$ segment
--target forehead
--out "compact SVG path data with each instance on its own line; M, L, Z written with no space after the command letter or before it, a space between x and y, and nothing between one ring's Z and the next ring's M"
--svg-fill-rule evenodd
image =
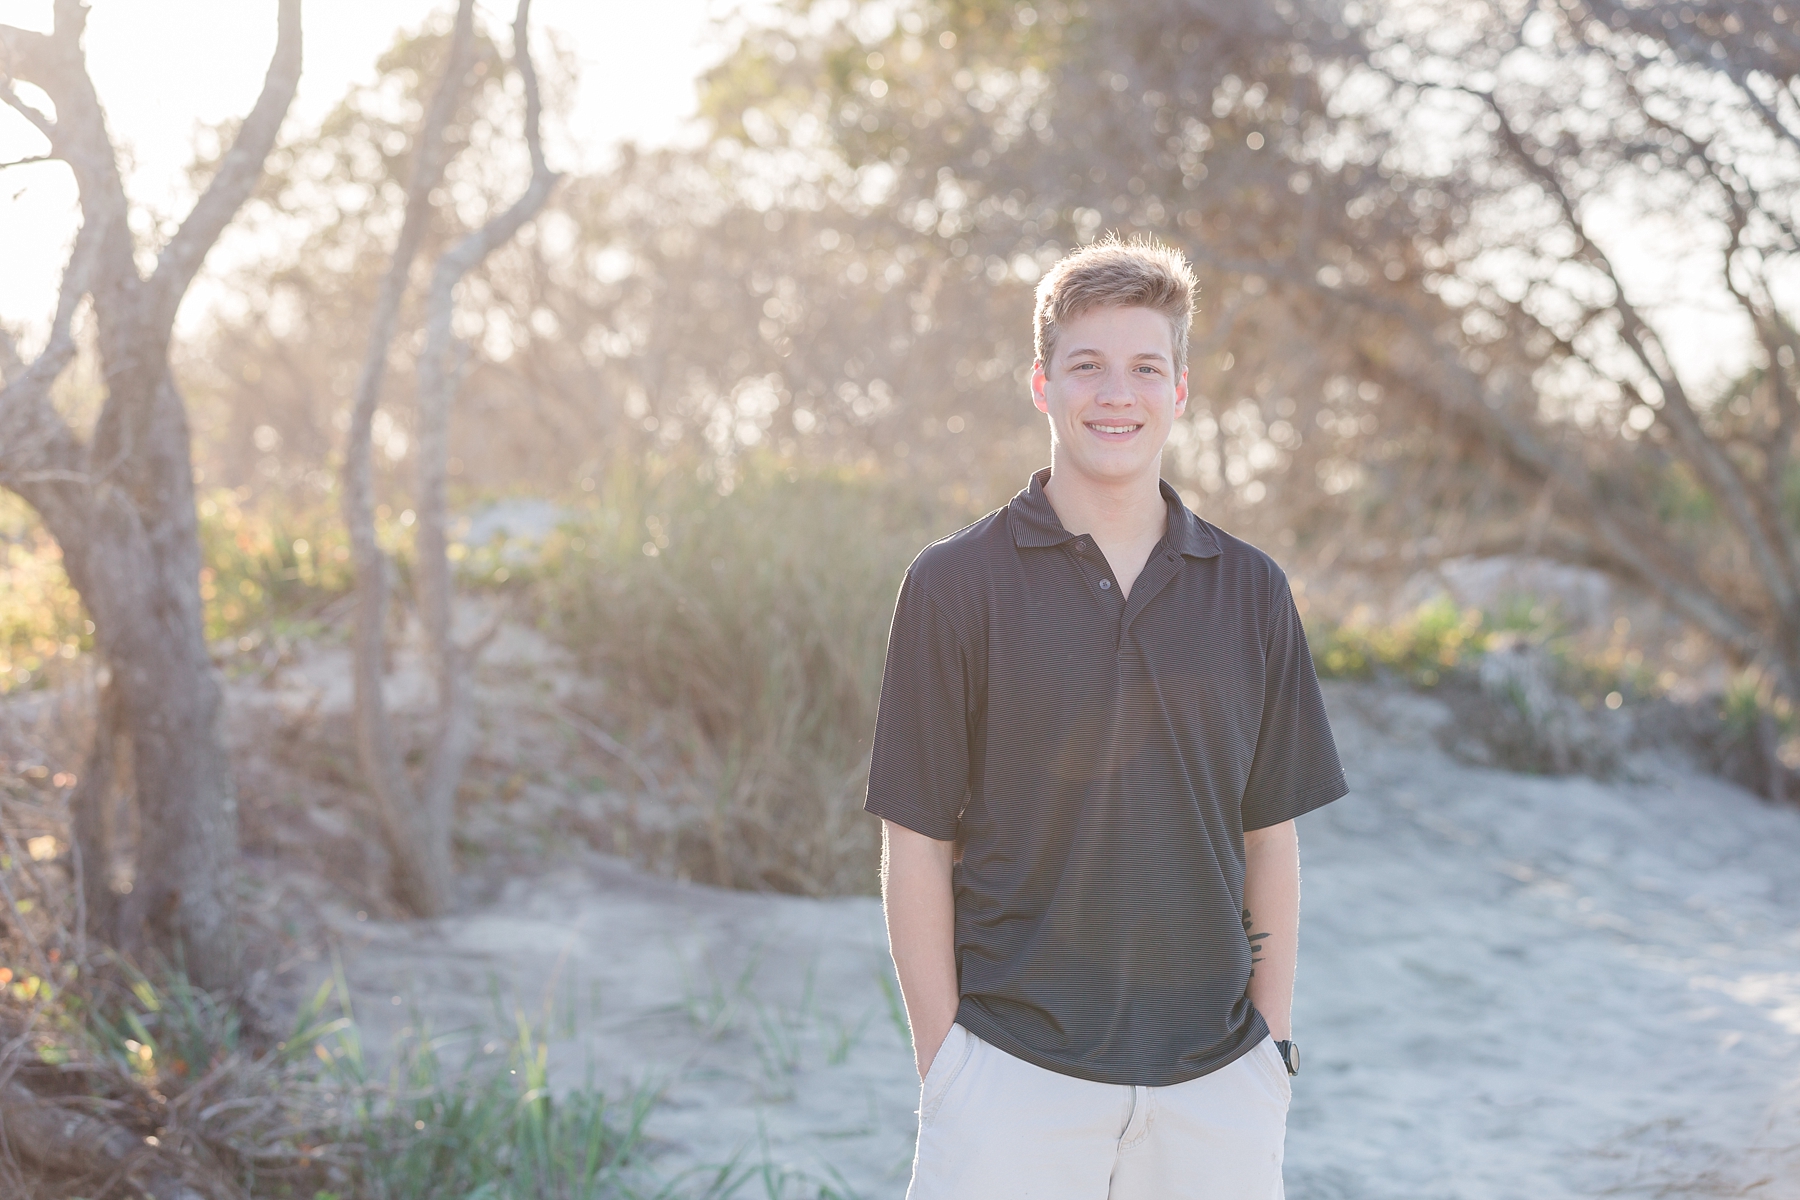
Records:
M1171 321L1161 312L1147 307L1131 306L1098 305L1089 308L1060 323L1055 356L1066 357L1084 352L1131 356L1154 354L1173 360L1174 333Z

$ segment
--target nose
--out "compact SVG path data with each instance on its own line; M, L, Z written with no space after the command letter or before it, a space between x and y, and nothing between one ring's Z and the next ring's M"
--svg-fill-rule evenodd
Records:
M1118 367L1108 367L1105 371L1096 395L1096 401L1111 406L1122 406L1131 403L1133 396L1126 369Z

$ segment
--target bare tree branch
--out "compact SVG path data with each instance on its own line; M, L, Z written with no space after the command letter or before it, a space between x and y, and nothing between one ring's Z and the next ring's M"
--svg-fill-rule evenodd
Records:
M1306 269L1277 262L1227 259L1200 251L1194 257L1219 269L1240 274L1258 274L1294 288L1328 296L1337 303L1350 303L1398 323L1434 368L1430 379L1406 379L1409 389L1475 427L1529 479L1541 485L1554 481L1559 490L1576 502L1576 511L1564 515L1576 517L1590 530L1605 555L1723 643L1750 658L1760 652L1761 642L1755 618L1724 603L1669 558L1654 529L1633 530L1604 500L1590 471L1577 455L1546 443L1529 425L1487 402L1480 377L1457 359L1454 350L1443 343L1431 318L1414 307L1365 289L1325 287ZM1384 356L1387 374L1394 374L1391 357Z
M469 70L473 41L473 0L459 0L445 68L416 141L402 228L371 317L370 339L358 383L346 444L343 510L352 541L357 593L354 676L359 756L375 798L385 840L396 866L395 886L403 902L421 913L439 911L447 900L438 874L422 857L426 850L419 806L381 693L390 566L375 537L371 434L403 295L432 211L430 194L443 175L449 152L445 136Z
M533 172L524 193L503 212L463 238L436 262L427 296L426 341L420 364L420 494L419 498L420 608L429 636L442 645L449 645L449 570L445 527L448 445L448 413L455 387L454 373L448 368L453 342L454 289L463 277L498 247L512 238L543 206L559 177L546 166L541 144L539 87L527 44L530 0L520 0L514 24L514 57L524 83L526 98L525 134Z
M301 0L279 0L277 44L259 98L243 122L205 191L162 251L150 282L154 294L152 318L164 332L172 326L177 308L210 248L253 191L298 86L302 58Z
M0 51L4 51L5 100L37 126L51 142L51 155L69 164L79 188L84 230L91 229L95 244L88 290L97 297L106 296L109 302L96 305L105 338L115 337L113 314L127 312L141 282L134 263L128 220L128 204L100 100L89 77L81 44L88 12L81 0L56 0L52 32L47 35L0 25ZM14 79L30 82L43 89L57 109L54 122L17 98L10 85Z
M44 114L21 99L9 82L0 85L0 100L17 111L48 137L54 138L55 130L54 123ZM36 159L28 159L22 161L39 161Z
M455 286L495 249L511 239L543 206L559 177L545 164L540 135L541 100L528 42L530 0L519 0L513 27L514 60L524 85L526 104L524 132L533 170L526 189L512 205L459 241L435 265L427 297L425 345L419 365L418 464L416 594L422 624L430 644L439 697L439 732L428 767L421 803L434 843L448 849L455 794L473 746L474 729L467 677L479 647L458 646L452 620L453 581L448 553L448 470L449 416L457 385L457 371L452 367Z
M1800 568L1786 539L1779 535L1781 518L1756 497L1751 482L1704 430L1661 340L1634 307L1609 256L1591 237L1575 201L1557 173L1539 159L1492 92L1458 89L1481 100L1497 120L1496 133L1520 169L1537 182L1561 212L1564 224L1577 241L1577 255L1598 270L1613 290L1612 309L1620 320L1620 334L1633 355L1657 383L1662 394L1662 412L1686 458L1714 490L1746 542L1763 583L1780 610L1791 613L1800 602Z
M0 478L16 489L34 483L83 474L76 469L83 455L74 431L55 410L50 401L51 388L78 350L72 331L73 316L86 293L98 238L85 223L78 232L63 276L47 344L32 363L0 389Z

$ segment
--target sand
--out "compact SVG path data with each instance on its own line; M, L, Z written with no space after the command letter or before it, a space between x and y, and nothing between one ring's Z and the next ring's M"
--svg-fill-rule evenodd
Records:
M1800 1197L1800 809L1779 809L1675 762L1641 757L1630 781L1532 777L1466 766L1441 753L1431 732L1451 714L1428 696L1333 685L1327 695L1354 791L1301 822L1305 906L1295 1028L1305 1056L1290 1122L1286 1179L1291 1200L1721 1196ZM556 1085L593 1081L615 1095L654 1094L646 1172L697 1195L726 1163L759 1169L738 1194L902 1196L909 1168L918 1082L891 1004L880 908L870 899L817 900L730 892L661 879L610 857L570 849L476 908L440 922L344 922L338 935L359 1018L378 1054L405 1027L466 1031L473 1047L504 1041L514 1007L549 1020Z

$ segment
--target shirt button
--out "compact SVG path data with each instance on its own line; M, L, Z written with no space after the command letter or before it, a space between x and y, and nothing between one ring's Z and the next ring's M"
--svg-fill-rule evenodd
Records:
M1109 589L1111 585L1109 580L1102 579L1099 585L1102 590Z

